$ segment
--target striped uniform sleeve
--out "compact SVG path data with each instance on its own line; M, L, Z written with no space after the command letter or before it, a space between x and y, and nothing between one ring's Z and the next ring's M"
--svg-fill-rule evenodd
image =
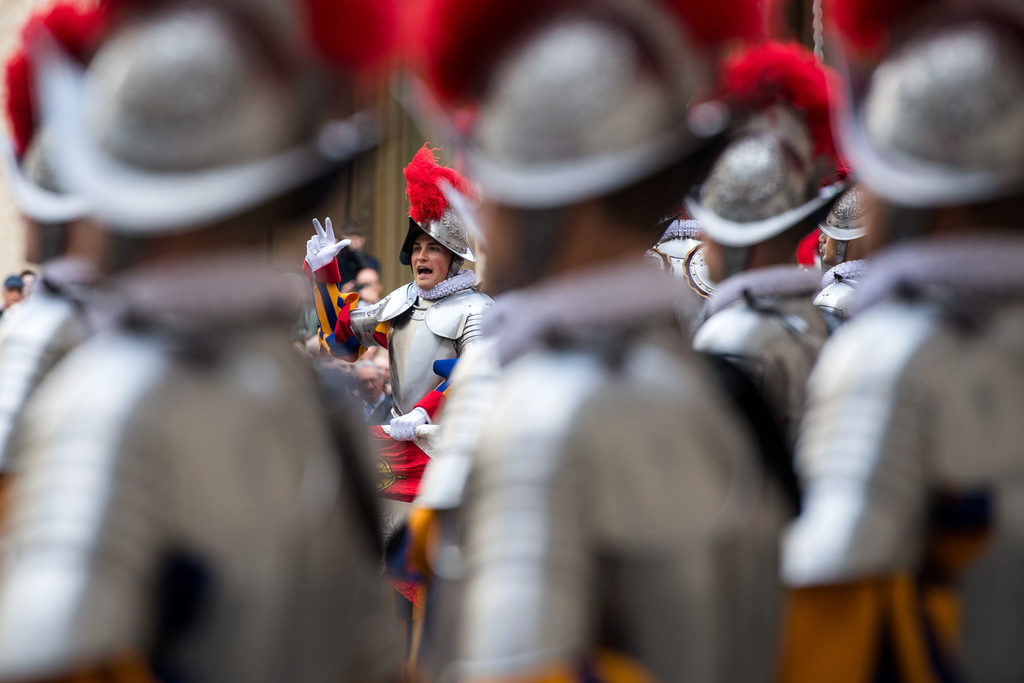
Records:
M332 356L348 361L354 361L367 350L354 335L351 323L351 312L355 310L359 301L358 293L342 293L339 288L340 274L336 260L312 272L305 261L302 266L310 282L313 300L319 325L320 349L326 349ZM391 322L377 324L372 340L378 345L386 348Z

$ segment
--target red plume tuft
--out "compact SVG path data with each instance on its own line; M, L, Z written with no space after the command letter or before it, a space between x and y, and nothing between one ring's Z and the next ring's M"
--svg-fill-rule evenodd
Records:
M680 16L692 36L698 41L706 45L713 45L732 40L752 41L763 37L764 27L764 19L758 8L758 0L663 0Z
M723 66L722 83L725 98L741 109L760 111L777 104L787 105L804 115L814 142L816 154L835 158L837 154L831 130L829 93L839 76L818 62L811 51L796 43L765 42L731 57Z
M378 65L388 57L395 45L399 22L399 10L395 0L302 0L306 10L307 31L319 53L334 64L348 68L366 68Z
M455 102L466 97L478 87L487 70L516 39L554 13L572 4L573 0L434 0L429 3L419 37L433 87L442 98Z
M5 76L5 85L7 97L7 112L11 126L15 150L19 157L25 152L35 132L36 122L32 77L32 67L27 46L38 31L46 30L75 58L84 62L97 43L106 24L106 15L102 7L88 8L74 2L64 2L32 15L21 30L19 45L7 62Z
M410 217L419 224L439 220L449 205L440 184L444 180L458 191L469 196L475 196L475 191L471 184L452 169L439 165L436 161L433 150L427 142L417 153L404 171L407 185L407 192L410 202Z
M887 43L890 29L894 24L924 4L929 0L827 0L824 9L824 14L836 27L853 48L871 53Z
M534 27L567 8L588 7L590 0L429 0L423 23L417 32L432 85L440 96L449 101L462 101L479 87L487 71L508 47ZM764 23L754 0L646 0L661 5L675 16L695 40L706 46L733 39L751 39L761 36Z

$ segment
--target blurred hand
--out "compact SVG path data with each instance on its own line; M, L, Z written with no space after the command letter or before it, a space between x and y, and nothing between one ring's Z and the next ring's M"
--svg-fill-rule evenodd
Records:
M311 270L315 271L333 261L341 250L349 246L350 240L344 239L336 242L330 217L326 221L326 231L317 218L312 221L317 232L307 242L307 248L306 261Z
M406 415L393 418L390 423L390 435L392 439L400 441L410 441L415 439L415 427L431 422L425 409L419 406Z

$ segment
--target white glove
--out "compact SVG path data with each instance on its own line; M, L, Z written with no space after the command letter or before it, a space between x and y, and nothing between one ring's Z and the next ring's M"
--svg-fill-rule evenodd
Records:
M307 242L307 248L306 261L311 270L315 271L334 260L339 252L350 245L351 240L346 239L336 242L330 217L326 219L326 232L317 218L312 221L317 232Z
M415 428L418 426L430 423L430 419L426 410L421 407L417 407L408 414L393 418L390 423L390 435L393 440L404 441L410 441L416 439Z

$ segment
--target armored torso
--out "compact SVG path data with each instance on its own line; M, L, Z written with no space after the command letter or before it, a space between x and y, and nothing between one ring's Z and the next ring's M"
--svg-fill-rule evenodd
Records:
M145 656L161 679L220 681L333 681L385 676L393 643L382 617L386 610L371 539L355 524L349 483L326 424L311 371L289 345L288 327L297 293L287 293L286 282L257 268L212 261L121 279L119 292L128 299L121 325L78 347L44 382L25 415L15 448L20 467L0 588L0 678L41 678L105 662L134 649Z
M828 335L827 323L811 301L818 288L819 276L796 266L777 266L746 271L727 279L720 284L708 308L708 318L694 336L694 349L723 357L739 366L759 387L767 405L775 417L791 448L795 442L797 427L804 408L806 380Z
M783 506L756 463L749 440L714 385L689 353L675 316L684 293L677 282L658 273L619 268L545 287L502 303L495 355L504 366L466 485L462 517L466 526L459 586L462 609L456 660L462 674L497 678L540 669L555 662L572 664L601 647L612 647L640 663L658 680L766 680L770 677L777 603L775 537L784 520Z
M376 305L352 312L352 329L362 346L374 345L373 332L379 323L391 322L388 344L392 389L397 414L406 414L428 393L436 388L444 380L432 371L434 361L459 357L466 348L480 338L480 321L484 310L494 304L489 297L472 289L465 289L435 301L430 301L416 295L414 286L410 283L394 291Z
M855 581L905 571L917 577L936 573L926 565L927 544L950 530L992 532L989 542L957 582L963 602L962 647L967 680L1007 681L1024 679L1024 666L1016 643L1024 639L1024 592L1018 579L1024 572L1024 426L1019 413L1024 397L1024 281L1019 263L1024 255L1024 241L1003 238L998 240L909 245L879 256L862 285L861 298L867 306L826 345L809 386L809 405L797 460L808 485L804 512L785 539L784 575L795 587Z
M867 271L867 264L865 260L856 260L842 263L832 268L823 275L821 282L822 289L814 299L814 305L818 306L825 314L831 328L835 330L849 318L857 290L859 281Z
M5 315L0 330L0 473L9 473L12 465L8 460L7 453L15 425L33 391L54 366L71 350L89 336L90 330L83 309L89 288L96 279L92 269L79 262L64 260L48 264L44 271L38 292Z

